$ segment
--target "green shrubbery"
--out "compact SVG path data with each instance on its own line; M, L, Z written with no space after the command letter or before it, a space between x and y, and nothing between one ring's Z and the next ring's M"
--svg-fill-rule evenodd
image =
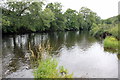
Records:
M72 74L67 75L69 74L68 73L66 69L64 69L63 65L62 67L58 67L58 64L56 60L50 59L45 59L47 60L43 60L39 62L39 65L37 70L35 70L34 74L35 78L72 78Z
M92 36L105 38L106 36L110 36L111 35L117 38L118 39L119 39L118 36L118 24L113 24L115 25L111 24L102 24L96 25L94 23L90 32Z
M96 35L98 31L99 30L101 29L97 26L99 25L94 24L93 23L92 28L90 32L92 36L96 36Z
M118 24L115 25L115 26L109 29L108 30L110 34L111 32L112 36L113 36L117 38L118 38Z
M104 43L104 48L112 49L117 50L118 50L118 41L115 37L111 36L109 36L105 38Z
M118 16L116 16L109 18L105 20L102 20L102 23L97 25L98 24L94 24L93 22L92 27L90 31L90 32L92 36L105 38L107 36L113 36L118 39L119 39L118 34L118 26L120 23L119 19L118 18L119 14Z
M106 32L108 31L104 28L106 27L102 27L104 26L100 24L99 25L93 24L92 27L91 32L90 30L91 35L95 37L99 37L103 36L105 32Z
M90 31L91 35L96 37L105 38L104 43L104 49L108 51L115 52L117 51L117 53L119 49L118 48L118 43L120 39L118 36L118 26L120 23L117 16L110 18L106 20L103 20L102 24L97 24L99 25L95 24L92 25L92 29Z

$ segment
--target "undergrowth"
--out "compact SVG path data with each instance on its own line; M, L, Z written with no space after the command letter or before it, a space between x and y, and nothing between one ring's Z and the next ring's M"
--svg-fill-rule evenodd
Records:
M118 41L115 37L111 36L109 36L105 38L104 43L104 48L112 49L117 50L118 50Z
M72 78L72 75L74 74L68 74L68 71L62 66L58 67L58 62L54 59L49 59L51 58L48 59L39 61L39 65L37 69L34 71L34 75L36 79L43 78Z

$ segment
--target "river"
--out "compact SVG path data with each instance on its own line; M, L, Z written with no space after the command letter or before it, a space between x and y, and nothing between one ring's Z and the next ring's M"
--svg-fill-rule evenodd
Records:
M90 36L88 32L70 31L66 32L58 32L40 33L36 33L20 35L11 35L3 36L2 41L2 76L5 78L33 78L33 70L31 66L32 65L28 59L27 59L26 55L29 54L28 51L28 44L31 43L31 46L35 48L40 44L44 42L49 41L50 45L52 48L52 57L56 59L58 62L60 66L64 66L69 72L74 74L73 77L78 78L82 77L83 78L118 78L118 57L116 53L108 52L104 50L103 44L103 40L100 40Z

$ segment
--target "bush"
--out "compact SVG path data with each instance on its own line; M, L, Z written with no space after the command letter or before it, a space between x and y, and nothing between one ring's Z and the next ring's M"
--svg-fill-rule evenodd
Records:
M35 70L34 74L35 78L72 78L72 74L67 75L69 74L68 73L66 69L63 68L65 67L60 67L57 69L58 64L56 60L50 59L45 59L47 60L43 60L39 62L39 65L37 70ZM64 73L64 74L63 75L63 73Z
M118 38L118 25L115 26L109 29L109 33L111 33L114 37Z
M105 38L104 43L104 48L115 49L113 50L118 50L118 41L115 37L111 36L109 36Z
M118 39L119 39L118 36L118 24L101 24L97 25L93 24L93 26L90 32L92 36L98 37L102 37L103 38L107 36L111 35L117 38Z

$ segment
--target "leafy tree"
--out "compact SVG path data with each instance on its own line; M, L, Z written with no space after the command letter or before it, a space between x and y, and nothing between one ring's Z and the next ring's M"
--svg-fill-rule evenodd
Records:
M50 28L51 24L51 22L55 20L55 16L53 12L52 13L51 9L47 8L45 8L41 15L44 27L43 31L44 30L48 30Z
M30 2L23 0L21 1L12 2L8 2L4 3L8 6L3 10L3 15L7 16L9 21L10 21L11 31L9 32L17 32L21 29L25 30L29 31L28 30L32 31L36 31L37 28L41 26L42 26L42 21L40 15L41 11L42 13L42 8L43 2L36 2L32 1L34 2Z
M99 34L100 32L100 35L106 32L107 32L111 33L115 35L117 34L112 32L114 31L110 31L113 30L117 32L117 28L112 28L112 26L117 26L115 25L119 23L119 15L111 18L109 18L105 20L101 20L101 19L96 13L92 11L88 8L84 7L82 7L78 13L76 10L68 9L63 13L62 11L62 7L61 3L51 3L47 4L45 8L43 10L44 3L43 1L39 1L39 2L32 1L30 2L26 0L18 1L16 0L16 2L7 2L1 7L3 15L1 21L2 19L3 28L2 26L3 33L7 33L12 32L12 33L23 32L28 32L47 31L68 30L86 30L91 31L95 34ZM109 30L107 29L109 28L112 30ZM97 28L97 33L96 31ZM96 26L98 27L95 27Z
M82 15L79 11L77 18L78 16L79 28L81 30L83 30L84 27L83 26L85 22L84 23L84 19L83 14Z
M53 30L64 30L65 26L65 20L64 16L62 12L62 7L61 3L50 3L45 7L51 9L52 11L55 15L55 20L51 22L51 26L50 29Z
M84 21L82 27L83 25L83 29L88 30L90 30L93 23L95 23L99 24L100 22L100 17L98 17L96 13L92 11L88 8L84 7L83 6L80 10L80 12L83 16Z
M64 14L66 18L67 22L66 23L66 29L68 30L72 30L77 29L78 31L79 27L78 18L77 14L78 14L76 10L69 9L68 8Z
M44 3L42 2L35 2L31 3L31 5L29 7L27 15L26 16L28 20L29 18L28 22L27 26L28 24L28 28L30 28L30 30L35 31L42 30L40 31L44 30L42 16L41 18L42 11L42 7Z

